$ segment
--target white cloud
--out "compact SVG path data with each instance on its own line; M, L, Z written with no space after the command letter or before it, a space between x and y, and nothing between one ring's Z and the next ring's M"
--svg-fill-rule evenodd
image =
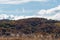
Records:
M30 16L24 16L23 14L23 16L11 15L4 14L0 14L0 20L5 19L15 20L22 19L30 18L35 17L40 17L38 16L34 16L36 15Z
M58 11L60 11L60 5L54 8L48 9L47 10L43 9L38 12L38 14L44 14L42 15L46 14L50 14L55 13Z
M28 2L32 1L36 1L45 2L49 0L0 0L0 4L19 4Z
M45 18L57 20L60 20L60 13L57 13L57 14L53 16L48 16L50 17L46 16L40 16L36 15L30 16L24 16L23 14L23 16L11 15L4 14L0 14L0 20L4 19L15 20L23 19L30 18Z
M60 13L60 5L54 8L48 9L47 10L43 9L38 12L38 16L39 15L46 18L51 19L53 19L60 20L60 15L59 17Z

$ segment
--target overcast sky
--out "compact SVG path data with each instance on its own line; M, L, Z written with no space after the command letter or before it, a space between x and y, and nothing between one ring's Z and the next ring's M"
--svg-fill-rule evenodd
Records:
M41 17L51 19L60 20L60 0L0 0L0 19L11 19L15 20L24 18L37 17Z

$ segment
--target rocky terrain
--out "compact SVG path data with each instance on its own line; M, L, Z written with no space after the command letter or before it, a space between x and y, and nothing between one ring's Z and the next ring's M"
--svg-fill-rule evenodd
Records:
M30 37L30 36L33 38L33 36L37 38L38 37L41 38L41 37L45 37L45 36L47 37L48 36L50 37L51 36L52 39L54 35L54 38L60 38L60 21L57 21L57 20L52 20L50 19L50 20L44 18L28 18L28 19L20 19L20 20L8 20L8 19L3 19L3 20L0 20L0 37L4 36L3 37L19 37L23 35L23 37L26 37L26 36ZM34 35L35 35L35 36Z

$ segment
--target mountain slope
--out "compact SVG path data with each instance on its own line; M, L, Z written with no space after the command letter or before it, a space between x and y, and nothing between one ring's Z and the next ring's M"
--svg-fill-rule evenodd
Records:
M11 34L17 35L18 33L19 35L23 34L27 35L28 34L33 34L37 33L44 34L51 34L60 35L60 21L54 20L48 20L44 18L27 18L29 19L25 19L15 20L0 20L0 36L5 36L3 35L7 36L11 36Z

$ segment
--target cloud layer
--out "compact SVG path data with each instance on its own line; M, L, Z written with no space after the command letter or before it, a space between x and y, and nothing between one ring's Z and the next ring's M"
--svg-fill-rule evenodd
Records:
M19 4L28 2L32 1L36 1L45 2L49 0L0 0L0 4Z
M34 16L36 15L30 16L24 16L23 14L23 16L11 15L4 14L0 14L0 20L4 19L15 20L23 19L35 17L40 17L38 16Z
M16 15L11 14L13 15L1 14L0 15L0 21L2 19L6 19L15 20L27 18L37 17L41 18L39 17L51 19L60 20L60 5L59 5L55 7L50 9L44 10L46 9L42 9L39 11L34 15L29 16L23 15L20 16Z
M43 9L38 12L38 16L39 15L46 18L51 19L53 19L60 20L60 5L54 8L48 9L47 10Z

